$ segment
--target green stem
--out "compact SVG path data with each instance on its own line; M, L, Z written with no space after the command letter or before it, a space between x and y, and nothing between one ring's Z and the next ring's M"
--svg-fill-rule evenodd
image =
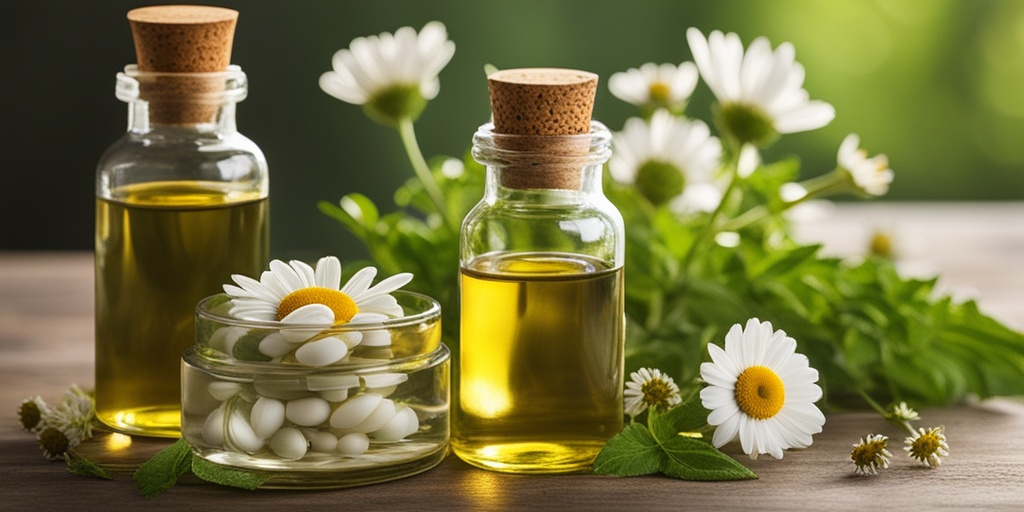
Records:
M862 389L858 389L858 392L861 396L868 404L871 407L877 412L883 416L887 416L887 411L883 408Z
M443 195L435 180L425 159L419 147L415 133L413 120L408 117L402 117L398 123L398 130L404 147L414 171L444 222L450 228L455 228L449 217Z
M707 222L698 233L683 259L682 266L682 272L685 277L689 277L692 265L699 248L715 227L718 219L721 215L729 198L733 191L737 186L739 180L738 173L738 156L739 150L733 152L733 155L728 163L728 167L730 175L730 180L728 185L722 195L721 201L711 215Z
M858 389L858 392L861 396L869 405L871 407L880 414L887 420L895 425L903 428L913 436L914 431L910 424L906 421L898 421L894 418L890 417L887 410L883 408L862 389Z

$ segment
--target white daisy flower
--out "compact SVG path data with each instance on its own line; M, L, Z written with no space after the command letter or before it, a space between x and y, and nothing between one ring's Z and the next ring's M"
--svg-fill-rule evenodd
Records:
M783 43L773 52L769 41L763 37L755 38L745 53L738 34L712 31L707 40L697 28L689 28L687 32L687 40L701 76L718 100L720 109L718 113L722 129L739 143L754 143L762 148L774 141L778 134L806 131L825 126L835 117L835 110L830 104L817 100L811 101L803 85L805 75L804 68L795 61L795 49L791 43Z
M887 436L881 435L873 435L869 435L861 439L859 443L852 445L851 458L851 462L855 464L855 473L876 475L879 469L885 469L889 467L892 454L886 449Z
M842 142L837 154L837 162L842 172L846 173L854 186L863 193L874 196L880 196L886 194L894 178L894 172L890 169L886 155L880 154L870 158L867 157L867 152L859 147L859 136L851 132Z
M624 392L624 411L631 417L636 417L649 407L668 409L680 403L679 388L671 377L664 374L658 369L643 368L631 373L631 381L625 384L626 388Z
M696 66L691 62L684 62L677 66L669 63L662 64L646 63L637 68L631 68L624 72L615 73L610 77L608 86L611 93L622 101L644 108L651 113L659 109L667 109L674 113L682 113L697 84L698 74Z
M949 455L949 447L943 431L943 426L929 429L920 428L914 432L912 436L906 438L904 450L913 458L918 460L925 466L933 469L938 467L941 463L941 458Z
M335 52L332 61L333 70L323 74L319 81L320 87L328 94L346 102L365 106L367 111L382 121L393 123L402 118L416 118L427 102L437 96L440 87L438 75L451 59L455 50L455 44L448 39L445 26L441 22L433 21L426 24L418 34L412 27L402 27L393 34L387 33L354 39L349 47Z
M704 407L710 410L708 423L717 427L712 440L714 446L720 447L738 437L744 451L754 460L760 454L767 453L778 459L783 458L783 450L811 446L813 434L820 433L826 418L813 403L822 397L822 391L816 383L819 373L809 366L806 356L795 353L796 341L781 330L775 331L770 323L753 319L748 320L745 329L736 323L725 336L725 350L713 344L707 345L713 362L701 364L701 376L709 385L699 393Z
M690 121L676 117L664 110L658 110L647 122L640 118L631 118L627 120L622 131L614 134L613 139L614 152L609 164L609 170L613 178L622 183L634 184L643 195L656 204L665 204L693 187L701 191L701 185L711 185L721 157L721 145L717 138L711 136L709 126L698 120ZM698 205L694 209L704 209L711 203L711 209L717 206L717 200L699 202L700 196L689 201Z
M263 339L259 347L261 353L273 358L278 358L294 351L299 362L316 366L333 363L345 356L350 348L358 344L375 345L387 344L387 340L367 340L365 335L387 334L383 331L358 332L347 331L337 337L310 340L328 327L346 324L374 323L403 315L403 310L391 294L409 282L413 276L409 273L400 273L380 281L377 285L370 286L377 272L375 267L366 267L356 272L345 285L341 286L341 263L335 256L320 258L315 269L303 262L294 260L288 263L278 260L273 260L268 271L263 272L259 281L236 273L232 278L237 285L224 285L223 289L232 299L231 315L246 320L291 324L302 327L286 328ZM292 345L310 341L299 348Z
M23 430L30 432L34 432L40 429L43 425L44 418L50 414L50 410L43 399L39 395L27 398L19 404L17 415L18 413L19 422Z
M66 436L69 448L73 448L92 436L92 425L95 413L95 406L92 397L76 385L72 385L65 393L60 402L45 418L45 425L57 429Z

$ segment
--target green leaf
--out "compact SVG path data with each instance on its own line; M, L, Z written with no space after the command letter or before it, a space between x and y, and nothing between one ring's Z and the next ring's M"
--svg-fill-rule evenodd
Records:
M216 484L250 490L254 490L261 486L271 476L267 474L232 468L213 463L198 457L193 457L191 466L193 474L204 480Z
M142 494L147 498L155 496L173 487L179 478L190 470L193 455L190 447L184 439L179 438L175 443L156 454L134 473L133 478Z
M665 475L685 480L716 481L750 479L758 478L756 474L706 442L688 437L677 436L663 443L664 452L667 456L663 459L659 469Z
M696 433L708 427L707 418L709 411L703 407L698 394L694 393L687 401L663 413L653 412L648 415L648 422L652 433L659 442L664 443L671 439L678 437L680 433Z
M648 429L641 424L634 423L626 426L623 431L608 441L596 459L593 465L594 473L603 475L624 476L638 476L656 473L664 457L664 453Z
M67 469L69 473L80 476L94 477L111 480L113 479L113 475L110 470L98 464L87 458L79 456L75 456L69 460Z

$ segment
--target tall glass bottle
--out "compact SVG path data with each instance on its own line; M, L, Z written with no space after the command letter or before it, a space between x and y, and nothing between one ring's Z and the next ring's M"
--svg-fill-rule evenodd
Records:
M117 75L116 97L128 104L128 131L103 154L97 168L95 249L96 363L96 415L104 424L124 433L177 438L180 426L180 356L194 341L194 308L201 298L218 292L234 273L254 276L266 267L268 256L268 176L266 159L258 147L235 129L235 106L247 93L246 75L236 66L213 72L145 71L133 64Z
M528 83L542 81L545 101L566 106L559 88L580 86L564 76L569 70L510 70L491 77L494 124L483 125L474 137L473 156L487 167L485 198L464 219L461 235L461 336L451 441L456 455L473 465L499 471L522 473L578 472L588 469L605 442L621 430L623 422L623 281L624 233L622 217L601 191L602 165L610 156L610 132L600 123L590 121L589 105L585 117L558 113L557 108L526 109L548 116L575 119L576 133L564 134L564 123L541 120L540 125L555 125L554 135L536 135L530 126L497 128L510 109L512 119L523 119L522 108L495 104L495 82L509 80L515 86L517 71L529 74ZM520 91L531 102L541 97L534 91ZM586 75L596 89L596 75Z

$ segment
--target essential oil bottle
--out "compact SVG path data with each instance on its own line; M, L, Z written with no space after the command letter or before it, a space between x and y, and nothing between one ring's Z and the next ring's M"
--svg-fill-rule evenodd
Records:
M604 195L601 187L603 163L610 157L610 132L591 117L598 76L587 72L559 69L512 69L489 76L493 122L483 125L474 136L473 157L487 167L485 198L466 216L461 229L461 339L453 407L452 446L457 456L477 467L512 473L566 473L587 471L605 443L623 427L624 292L623 287L624 231L621 215Z
M108 426L123 433L178 438L180 427L180 361L182 352L195 342L194 311L199 300L220 290L233 273L256 276L268 263L268 171L262 150L235 129L235 105L247 95L246 75L236 66L229 65L237 11L203 6L152 6L128 12L138 62L117 75L116 96L128 104L128 131L105 152L97 167L95 241L95 372L97 417Z

